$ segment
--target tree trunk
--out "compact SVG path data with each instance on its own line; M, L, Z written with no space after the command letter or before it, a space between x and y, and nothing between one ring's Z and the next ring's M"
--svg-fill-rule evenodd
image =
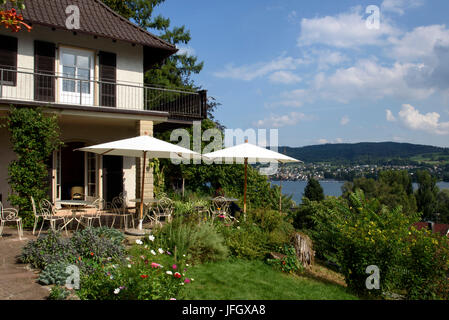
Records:
M294 245L298 259L301 263L306 269L311 269L313 262L315 253L313 249L313 244L311 239L306 235L302 233L298 232L294 235L294 240L293 238Z

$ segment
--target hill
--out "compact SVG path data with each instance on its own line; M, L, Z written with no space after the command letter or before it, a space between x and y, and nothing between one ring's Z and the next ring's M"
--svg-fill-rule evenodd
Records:
M418 161L445 161L449 160L449 148L444 148L431 146L406 143L384 142L378 143L366 143L344 144L329 144L300 147L280 147L279 150L283 153L285 149L287 155L303 161L307 163L316 162L349 163L362 163L366 164L373 163L383 163L387 162L408 163Z

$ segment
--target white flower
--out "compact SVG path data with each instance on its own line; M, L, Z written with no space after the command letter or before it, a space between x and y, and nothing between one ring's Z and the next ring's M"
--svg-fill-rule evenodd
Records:
M128 264L128 268L131 268L131 264Z
M180 285L184 285L183 281L182 283L181 281Z
M131 261L130 257L126 257L126 260Z
M166 274L171 275L173 275L172 271L166 271Z
M189 280L194 281L194 279L192 278Z
M114 291L114 294L118 294L120 292L120 288L116 288Z
M115 278L111 275L110 278L111 280Z
M158 251L161 255L162 254L164 253L164 250L161 248L159 248Z
M140 240L138 238L135 242L137 243L135 244L141 245L144 243Z
M150 254L156 255L156 252L153 250L149 251L152 253Z
M155 239L156 238L152 235L148 235L150 236L148 237L151 242L152 240L152 243Z
M146 244L144 247L145 249L149 247L147 246Z
M186 264L187 268L189 265L190 264Z
M184 255L183 253L183 257L186 257L185 253Z

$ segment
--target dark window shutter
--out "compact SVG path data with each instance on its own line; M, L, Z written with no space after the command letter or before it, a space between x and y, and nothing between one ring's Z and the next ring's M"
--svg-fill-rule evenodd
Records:
M54 43L45 42L41 41L35 41L35 72L39 75L35 75L35 100L42 101L55 102L55 63L56 47ZM46 76L47 73L50 76Z
M115 86L116 78L116 69L117 61L116 54L112 53L105 52L99 51L99 69L100 91L100 105L108 107L116 107L116 84Z
M6 70L17 70L18 39L17 38L6 36L0 36L0 70L1 68L0 76L0 80L3 85L9 85L16 86L17 80L17 72Z

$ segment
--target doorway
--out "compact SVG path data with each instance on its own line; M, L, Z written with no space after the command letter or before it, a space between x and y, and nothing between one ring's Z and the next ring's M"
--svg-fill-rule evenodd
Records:
M86 145L81 142L68 142L61 150L61 164L60 169L61 173L60 182L59 180L61 191L61 200L71 200L72 196L71 192L73 187L78 187L84 190L85 182L85 156L84 152L74 151L75 149L84 147Z
M123 157L119 156L109 156L105 155L103 158L103 173L104 197L107 202L111 202L113 198L119 196L123 191Z

